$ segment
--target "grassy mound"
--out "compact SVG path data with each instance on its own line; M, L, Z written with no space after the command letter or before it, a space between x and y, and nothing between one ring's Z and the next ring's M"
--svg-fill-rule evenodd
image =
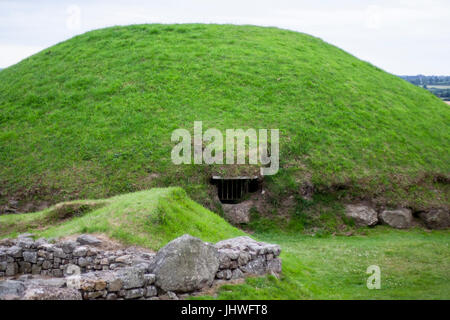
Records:
M49 48L0 72L0 205L12 196L22 201L48 200L54 203L65 199L98 198L154 187L182 185L191 196L205 204L209 188L207 180L214 167L197 165L174 166L171 161L171 132L179 127L193 131L194 120L202 120L204 129L214 127L223 131L228 128L280 128L280 173L267 179L267 187L276 193L292 190L297 192L304 182L313 183L320 190L346 190L354 197L381 198L383 202L403 202L415 206L440 206L448 197L450 114L448 106L428 92L382 70L312 36L280 29L246 26L196 25L140 25L102 29L83 34Z
M156 188L150 190L114 197L106 200L84 201L76 201L59 204L40 212L26 214L6 215L0 216L0 237L14 236L18 233L29 231L43 237L57 237L80 233L102 233L126 243L140 245L153 249L158 249L171 240L186 233L193 235L207 241L213 242L245 234L233 227L216 214L208 210L191 200L181 188Z

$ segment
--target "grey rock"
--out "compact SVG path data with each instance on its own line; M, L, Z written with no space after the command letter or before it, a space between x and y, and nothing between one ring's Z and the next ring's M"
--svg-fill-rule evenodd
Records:
M23 254L24 261L32 263L36 263L37 261L37 252L31 251L24 251Z
M148 285L150 285L154 283L156 279L156 275L154 274L146 274L144 275L145 281L145 283Z
M221 270L216 274L216 278L221 279L223 279L228 280L232 278L232 271L229 269L223 269L225 270Z
M33 264L31 269L31 273L35 275L40 273L42 269L40 266L36 265Z
M103 242L102 241L94 236L87 234L83 234L78 237L77 238L77 242L78 242L83 245L92 245L94 246L99 245Z
M15 280L22 281L24 281L29 280L33 278L33 276L29 274L24 274L20 276Z
M88 251L88 248L84 246L82 246L75 248L73 251L73 256L78 257L85 257Z
M13 239L7 238L3 238L5 239L0 239L0 246L5 246L9 247L15 245L15 240Z
M239 279L244 277L244 273L239 269L235 269L232 271L232 275L231 279L236 280L234 279Z
M384 210L379 214L379 218L381 222L395 228L400 229L406 229L412 227L413 218L411 210L403 208L404 209L392 210Z
M276 257L280 254L281 250L278 245L261 242L256 241L247 236L243 236L221 241L214 245L218 248L221 261L221 268L237 268L238 265L245 265L249 261L256 258L261 255L267 254L271 254ZM229 258L230 262L228 263L226 256Z
M68 254L73 252L78 245L79 245L78 242L70 240L66 240L68 241L63 241L60 245L64 253Z
M145 290L146 289L141 288L138 288L134 289L126 290L124 297L126 299L134 299L139 298L144 296Z
M18 201L14 199L11 199L8 201L8 205L13 208L17 209L19 204L19 201Z
M128 268L123 268L118 270L117 274L118 278L122 281L124 290L125 289L129 289L134 288L143 287L145 283L144 272L141 270L137 268L133 267L126 267Z
M235 224L240 224L249 223L250 221L250 211L253 206L254 208L254 204L252 200L247 200L237 204L222 204L222 206L224 213L225 217L230 221Z
M106 300L117 300L118 297L117 294L113 293L109 293L106 297Z
M186 292L197 290L212 284L219 267L219 255L217 250L214 246L205 243L199 239L186 234L173 240L157 252L154 261L150 267L149 270L156 275L156 285L165 291Z
M19 272L25 274L23 273L31 273L31 269L32 265L30 262L20 261L19 264Z
M269 272L273 272L278 274L282 272L282 263L280 258L276 258L269 261L267 261L267 271Z
M57 248L54 244L46 243L41 243L38 245L38 249L39 249L49 252L53 252L55 248ZM58 249L60 249L59 247Z
M86 292L83 294L84 298L88 300L95 299L102 297L107 295L107 291L106 290L104 291L98 291L90 292Z
M238 265L241 266L245 265L250 261L251 257L251 255L247 252L244 251L239 254L238 263Z
M241 266L240 269L245 273L256 275L262 275L266 273L266 262L264 258L260 256L260 257L257 258L251 261L246 265L245 266Z
M121 256L115 259L115 262L126 264L131 264L133 260L132 261L132 256L130 255L125 255Z
M450 227L450 213L448 210L442 209L432 209L426 212L421 212L419 215L420 218L425 224L429 229L445 229Z
M57 277L63 277L63 270L59 269L53 269L52 272L52 276Z
M16 262L11 262L6 265L5 275L8 276L13 276L17 274L19 270L18 265Z
M37 239L34 243L37 248L41 248L39 247L41 246L48 243L47 239L43 238L38 238L40 239Z
M22 295L25 289L25 286L23 282L14 280L7 280L3 281L0 281L0 300L8 300L19 299Z
M47 287L52 287L61 288L65 286L66 284L66 279L64 278L35 278L37 279L33 279L29 280L28 284L31 286L35 286L36 287L40 286Z
M167 294L168 298L171 300L179 300L178 296L173 292L172 291L168 291Z
M154 286L148 286L147 285L146 290L145 296L148 297L152 297L157 295L157 288Z
M31 286L25 290L24 294L22 298L24 300L82 300L81 294L78 290L71 288L62 288L54 286L43 286L35 287Z
M108 285L108 291L112 292L116 292L121 290L123 286L123 283L121 279L116 278L107 281Z
M64 258L66 258L66 254L64 253L63 249L56 247L53 248L53 252L54 258L66 259Z
M82 257L81 256L78 260L78 265L81 267L86 267L88 264L88 260L86 258Z
M29 238L18 238L16 244L23 249L31 249L34 244L34 243L33 239Z
M23 251L21 247L17 246L13 246L8 249L7 249L6 253L11 256L15 258L19 258L22 257L22 253Z
M50 260L54 259L53 258L53 253L49 252L45 250L40 249L40 250L37 251L38 258L39 257L40 257Z
M230 268L231 264L231 260L230 257L225 250L219 250L219 268L223 269L227 269Z
M51 263L52 262L47 260L43 262L42 265L42 269L48 269L52 268L53 264Z
M377 214L375 210L369 206L363 205L346 205L345 215L350 218L354 220L356 226L372 226L378 223L378 219Z
M219 251L221 253L225 253L233 260L238 259L238 258L242 252L249 252L250 256L253 254L260 254L271 253L277 256L280 254L281 250L279 246L275 244L270 244L262 242L259 242L247 236L241 236L233 238L224 240L216 243L215 246Z

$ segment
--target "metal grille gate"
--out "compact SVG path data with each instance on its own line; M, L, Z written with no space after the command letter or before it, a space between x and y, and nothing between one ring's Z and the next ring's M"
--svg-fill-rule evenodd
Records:
M249 192L249 186L252 180L254 180L258 177L242 177L224 178L216 176L212 176L212 181L217 187L219 200L223 203L235 203L240 202L245 195Z

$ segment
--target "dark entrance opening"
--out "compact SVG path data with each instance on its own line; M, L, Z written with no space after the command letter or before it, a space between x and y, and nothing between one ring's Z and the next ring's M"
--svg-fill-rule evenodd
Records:
M253 177L238 177L226 178L218 176L214 176L210 179L212 184L216 185L218 193L219 200L223 203L237 203L241 202L248 193L252 193L258 191L260 188L260 181L257 176Z

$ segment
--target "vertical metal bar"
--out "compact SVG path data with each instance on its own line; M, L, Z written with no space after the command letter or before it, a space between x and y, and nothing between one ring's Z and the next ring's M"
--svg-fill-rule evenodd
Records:
M237 185L236 191L236 197L239 201L240 198L241 190L241 181L239 180L236 181Z
M231 180L231 200L234 200L234 180Z
M245 180L244 183L241 183L244 181L240 181L240 197L241 199L243 195L243 191Z
M239 199L243 198L242 197L243 189L243 184L241 179L239 182Z
M229 188L228 184L228 180L225 180L225 184L227 187L227 201L228 199L228 186Z

